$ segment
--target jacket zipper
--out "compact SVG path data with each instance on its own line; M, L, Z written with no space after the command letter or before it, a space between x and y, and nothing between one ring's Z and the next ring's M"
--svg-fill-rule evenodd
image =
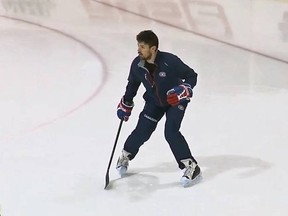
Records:
M155 89L156 95L161 106L163 106L163 103L159 95L158 87L155 81L155 77L154 80L150 74L149 70L143 66L139 66L142 68L147 72L147 76L150 76L152 81L152 83L151 87L154 88L155 85ZM154 73L156 70L155 68L155 70Z

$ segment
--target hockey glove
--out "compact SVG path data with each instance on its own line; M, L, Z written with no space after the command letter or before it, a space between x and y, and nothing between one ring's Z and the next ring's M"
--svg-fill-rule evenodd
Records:
M126 101L124 101L124 97L122 97L120 102L119 103L117 107L117 115L119 119L126 121L128 121L129 117L131 114L131 112L134 106L134 102L130 103Z
M167 101L171 106L175 106L179 104L181 102L185 100L189 100L192 97L193 93L192 89L190 85L186 83L184 83L180 85L173 88L167 92Z

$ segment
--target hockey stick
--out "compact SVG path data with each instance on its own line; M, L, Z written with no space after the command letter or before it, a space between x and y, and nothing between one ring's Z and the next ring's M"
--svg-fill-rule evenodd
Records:
M106 181L104 189L106 189L108 187L109 183L109 172L110 168L113 158L114 153L116 148L117 143L121 129L123 121L124 120L121 120L119 125L118 130L114 144L110 158L106 173Z

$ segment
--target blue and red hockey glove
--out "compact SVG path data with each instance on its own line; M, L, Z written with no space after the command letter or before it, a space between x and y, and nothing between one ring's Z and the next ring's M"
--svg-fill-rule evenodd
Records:
M130 103L126 101L124 101L124 97L122 97L120 102L119 103L117 107L117 115L119 119L126 121L128 121L129 117L131 114L131 112L134 106L134 102Z
M171 89L167 92L167 101L171 106L175 106L179 104L180 103L185 100L189 100L192 97L193 93L191 86L192 85L186 84L188 83L184 83Z

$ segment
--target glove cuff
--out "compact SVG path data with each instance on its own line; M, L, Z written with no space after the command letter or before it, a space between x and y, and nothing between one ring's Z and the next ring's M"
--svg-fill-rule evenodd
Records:
M134 102L132 101L133 102L125 101L124 95L121 99L121 105L125 107L125 108L132 109L134 106Z
M191 98L193 94L193 91L190 84L186 83L184 83L179 86L182 86L187 94L187 97Z

